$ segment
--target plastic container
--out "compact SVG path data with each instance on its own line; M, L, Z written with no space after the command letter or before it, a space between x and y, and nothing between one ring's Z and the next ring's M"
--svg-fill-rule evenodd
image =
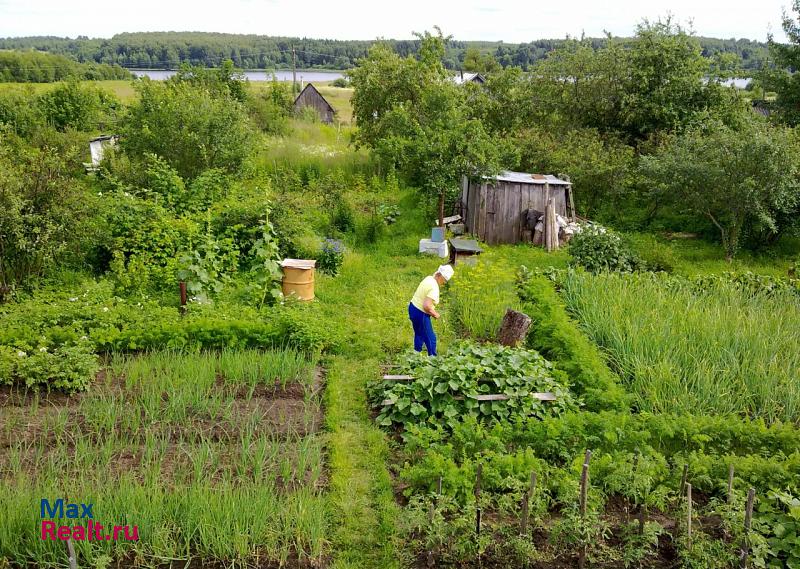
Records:
M313 300L315 297L314 291L315 271L316 260L291 259L285 259L280 263L283 271L282 290L285 297L293 296L300 300Z
M444 228L440 227L433 227L431 231L431 241L438 243L441 243L445 241L445 232Z

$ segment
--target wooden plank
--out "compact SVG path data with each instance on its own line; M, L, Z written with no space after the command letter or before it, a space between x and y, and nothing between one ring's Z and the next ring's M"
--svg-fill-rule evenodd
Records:
M480 402L491 401L502 401L511 400L510 396L503 394L482 394L470 398ZM552 392L536 392L529 394L529 397L542 401L554 401L558 398ZM387 399L382 401L381 406L389 406L394 404L393 400ZM463 401L467 397L463 396L457 396L453 398L458 401Z
M410 381L414 379L413 376L407 375L400 375L388 374L383 376L382 380L393 381Z
M476 201L477 201L476 216L476 231L480 240L487 241L486 236L487 209L488 187L486 183L481 183L478 189Z
M457 222L461 220L461 215L456 215L452 216L446 217L443 220L444 224L446 225ZM434 225L438 225L438 219L433 222Z
M523 186L522 184L515 184L513 197L511 201L511 213L513 222L512 229L512 239L511 243L519 243L522 239L522 234L523 222L522 224L523 213L526 208L523 206L524 202L522 198Z

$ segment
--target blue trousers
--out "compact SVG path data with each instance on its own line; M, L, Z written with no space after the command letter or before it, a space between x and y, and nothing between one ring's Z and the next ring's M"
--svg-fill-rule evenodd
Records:
M431 322L431 316L415 307L412 303L409 303L408 310L414 333L414 350L421 353L424 344L430 356L436 356L436 344L437 340Z

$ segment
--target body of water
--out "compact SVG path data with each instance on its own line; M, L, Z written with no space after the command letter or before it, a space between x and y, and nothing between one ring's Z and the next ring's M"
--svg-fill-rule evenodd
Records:
M297 70L296 75L298 82L316 82L331 81L343 77L343 73L334 71L316 70ZM292 81L292 70L267 71L263 70L251 70L243 72L250 81L263 81L272 80L273 73L278 81ZM174 70L159 70L137 69L130 69L131 72L138 77L148 77L154 80L164 80L173 76L177 72Z

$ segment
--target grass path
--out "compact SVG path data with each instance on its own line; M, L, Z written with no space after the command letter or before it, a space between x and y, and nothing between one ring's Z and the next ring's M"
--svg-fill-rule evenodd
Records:
M390 443L384 433L372 422L366 398L365 384L379 375L381 364L391 359L391 355L411 346L411 330L407 318L406 305L420 279L436 270L440 259L415 256L415 248L409 239L397 241L390 238L373 248L356 250L348 253L340 275L335 278L322 277L318 280L316 311L342 339L338 353L329 358L326 397L327 428L330 432L329 459L331 467L331 497L334 510L333 551L333 568L397 568L405 566L401 549L395 547L396 531L395 523L399 510L394 498L388 466ZM441 340L446 343L452 335L446 321L436 325ZM397 235L409 235L398 230Z

